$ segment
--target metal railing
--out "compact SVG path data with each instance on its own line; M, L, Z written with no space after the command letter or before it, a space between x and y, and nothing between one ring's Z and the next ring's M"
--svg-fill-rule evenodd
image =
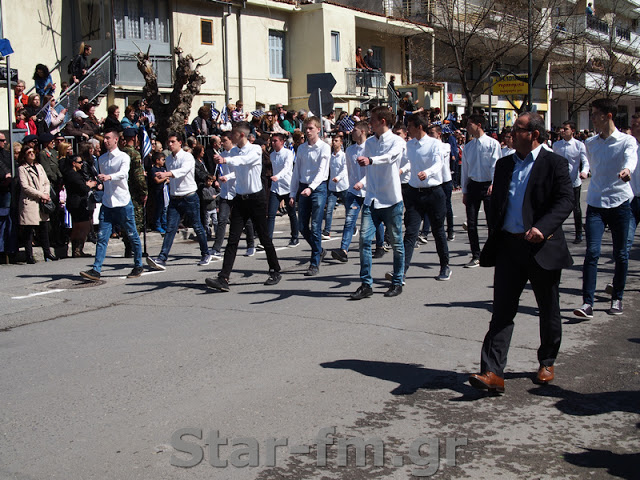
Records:
M72 116L78 104L78 97L83 96L88 98L90 102L99 96L111 84L112 74L112 60L113 50L110 50L101 57L88 71L84 78L77 84L71 86L56 99L57 108L66 108L67 112L64 120L59 127L61 131L67 123L72 119ZM45 104L37 115L46 115L46 110L50 106Z
M346 82L348 95L356 95L373 97L378 98L386 98L386 78L383 72L377 71L371 71L360 69L345 69Z
M592 15L586 15L586 25L587 29L593 30L603 34L608 35L609 33L609 26L607 22L597 18Z

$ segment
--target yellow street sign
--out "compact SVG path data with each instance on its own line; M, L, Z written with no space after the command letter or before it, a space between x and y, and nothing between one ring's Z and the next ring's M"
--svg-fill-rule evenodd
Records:
M522 79L527 80L527 75L522 75L517 78L513 75L508 75L503 77L498 81L493 84L492 91L492 95L526 95L528 92L528 83Z

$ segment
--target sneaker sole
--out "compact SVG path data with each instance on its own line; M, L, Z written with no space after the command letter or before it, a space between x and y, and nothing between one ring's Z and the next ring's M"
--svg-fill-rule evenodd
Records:
M205 278L205 284L210 288L223 292L229 292L230 288L222 287L220 286L215 283L214 279L207 278L206 280Z
M573 314L578 317L583 318L592 319L593 317L593 315L588 315L584 310L580 309L577 309L573 311Z
M96 282L99 281L100 281L100 277L94 277L89 275L84 272L80 272L80 276L85 279Z
M153 269L153 270L164 271L166 270L166 267L158 264L153 261L148 257L146 261L149 267Z
M623 311L615 311L609 310L608 314L618 316L623 314Z
M451 279L451 275L450 275L446 277L439 277L441 276L436 277L436 280L439 281L449 281Z

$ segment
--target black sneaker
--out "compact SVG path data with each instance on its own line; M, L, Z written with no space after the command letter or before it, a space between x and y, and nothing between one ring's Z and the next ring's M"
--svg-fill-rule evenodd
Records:
M320 256L320 261L323 261L327 254L327 250L323 248L321 251Z
M478 258L473 258L463 267L466 268L473 268L478 267L480 266L480 262Z
M450 232L449 234L448 232L447 240L450 241L456 240L455 239L455 234L454 232Z
M386 252L384 248L383 247L380 247L376 248L371 258L378 259L382 258L385 254Z
M289 243L288 242L288 247L295 247L299 245L299 240L297 239L291 239Z
M451 272L450 267L446 266L441 268L440 273L436 278L436 280L441 281L446 281L450 280L451 276Z
M611 303L611 307L609 310L609 314L614 315L620 315L623 313L623 309L622 300L616 299L618 300L612 300Z
M319 274L319 267L314 265L311 265L305 273L304 275L307 276L315 276Z
M392 284L384 295L386 297L394 297L400 295L402 292L402 286L400 285L394 285Z
M331 255L333 259L337 260L343 263L347 263L348 261L348 253L341 249L335 249L331 251Z
M97 270L92 269L85 272L80 272L80 276L84 278L85 279L92 281L99 281L101 276L100 272L95 271Z
M373 292L372 287L368 285L363 283L355 292L350 295L350 298L354 300L359 300L372 296Z
M134 267L131 272L127 275L127 278L137 278L141 276L144 271L144 268L141 266L137 267Z
M215 289L222 292L227 292L230 290L228 282L224 279L220 277L214 278L205 278L205 282L208 287Z
M275 285L279 283L282 277L280 273L274 271L270 271L269 276L269 278L265 281L264 285L269 286Z

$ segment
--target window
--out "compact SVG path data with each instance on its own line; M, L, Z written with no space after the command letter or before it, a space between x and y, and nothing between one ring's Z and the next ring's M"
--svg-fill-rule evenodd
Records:
M206 45L213 45L213 20L201 19L201 44Z
M340 60L340 33L332 30L331 35L331 57L332 61L339 62Z
M119 40L123 39L144 40L154 42L169 43L169 36L167 5L166 1L162 0L155 2L142 2L135 0L114 0L113 4L115 37Z
M284 32L271 30L269 32L269 73L271 78L285 78L286 71L285 70L285 36Z

